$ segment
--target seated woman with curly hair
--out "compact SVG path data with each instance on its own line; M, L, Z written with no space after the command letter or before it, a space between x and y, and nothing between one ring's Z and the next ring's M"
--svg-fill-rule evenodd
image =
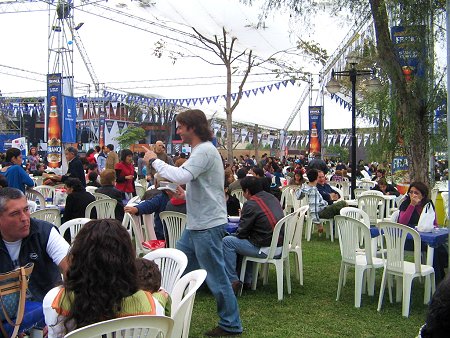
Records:
M119 221L111 219L93 220L85 224L77 235L68 254L69 267L65 276L63 286L50 290L44 298L43 305L45 320L48 327L48 338L61 337L73 330L95 323L115 318L133 315L164 315L164 309L154 298L150 292L140 290L135 262L135 252L129 234Z

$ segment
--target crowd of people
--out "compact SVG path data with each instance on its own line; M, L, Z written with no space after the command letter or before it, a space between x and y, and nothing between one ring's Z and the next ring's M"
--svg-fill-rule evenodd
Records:
M160 286L160 276L154 264L136 258L130 236L121 223L125 212L135 215L154 214L156 237L163 240L167 238L167 232L159 216L162 211L172 210L187 214L186 228L176 245L188 258L187 272L200 268L207 270L206 282L217 303L218 326L205 333L211 337L239 335L243 329L236 295L252 283L251 266L247 266L244 281L239 280L239 259L243 256L266 257L275 225L284 216L283 205L279 204L283 186L295 187L298 200L306 197L313 223L320 223L322 219L331 218L347 205L340 194L331 188L328 180L339 182L347 180L350 170L348 165L340 161L324 161L318 153L309 162L307 156L280 159L263 154L258 162L254 156L244 155L229 162L223 159L211 141L210 125L201 110L188 110L177 115L177 132L183 142L192 145L192 154L177 154L173 157L167 154L163 141L157 141L153 148L137 154L126 148L117 154L112 143L102 148L96 146L80 158L76 147L67 147L64 154L68 164L67 174L59 175L45 167L35 148L31 148L25 166L19 149L7 149L0 173L0 207L1 263L2 273L24 265L31 260L36 264L30 280L30 298L43 302L49 337L58 337L70 331L102 320L134 314L168 314L170 297ZM83 226L71 246L52 224L31 218L24 191L35 184L30 175L43 176L45 184L52 185L63 183L68 191L62 222L84 216L87 205L96 199L85 187L96 187L95 191L116 199L115 219L95 220L96 215L91 214L92 221ZM425 205L430 202L428 186L420 182L412 182L399 211L398 222L411 226L416 225ZM361 160L357 169L357 177L377 182L373 189L385 194L398 196L399 192L386 178L389 168L387 162L366 164ZM437 249L435 264L437 279L444 279L446 248ZM140 203L126 206L126 201L136 195L136 181L145 178L147 189ZM235 234L227 234L228 216L240 216L240 222ZM161 189L162 182L176 182L177 190ZM233 195L239 188L246 200L243 204ZM431 324L422 330L426 333L435 325ZM284 234L280 232L279 244Z

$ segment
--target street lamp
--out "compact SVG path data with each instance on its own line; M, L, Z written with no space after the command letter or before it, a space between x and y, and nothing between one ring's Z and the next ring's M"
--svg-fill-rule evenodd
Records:
M341 88L341 86L334 76L344 76L349 77L352 85L352 132L351 136L352 146L351 176L351 198L355 200L356 178L356 148L357 144L356 135L356 81L358 76L374 76L376 73L375 69L367 70L357 70L356 66L359 62L359 57L354 53L350 53L346 59L350 66L350 70L338 71L332 70L332 76L326 87L329 93L336 94ZM369 85L372 90L377 87L379 88L381 85L377 79L371 79Z

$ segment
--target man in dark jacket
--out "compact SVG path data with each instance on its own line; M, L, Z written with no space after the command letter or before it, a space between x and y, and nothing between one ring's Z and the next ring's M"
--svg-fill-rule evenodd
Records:
M326 176L325 175L323 171L318 171L318 177L317 186L316 186L319 192L322 196L325 201L330 205L334 203L334 201L335 201L339 200L340 196L327 182Z
M13 188L1 188L0 193L0 272L4 273L25 265L29 263L34 263L34 268L30 278L29 289L33 300L41 302L48 291L56 285L61 282L61 271L65 272L68 267L67 259L66 257L69 249L69 245L62 237L53 225L47 222L31 218L26 197L20 190Z
M78 178L83 186L86 187L86 183L85 174L82 162L78 156L78 152L76 148L72 147L68 147L65 151L65 156L68 163L68 169L66 174L61 176L57 175L51 175L46 177L50 177L51 181L59 181L63 183L69 178ZM49 184L49 182L44 182L44 184Z
M237 255L249 256L262 258L267 257L268 249L271 243L273 231L276 224L284 215L280 204L277 198L263 190L262 183L258 177L248 176L241 180L242 189L247 200L243 206L239 226L235 236L228 236L223 238L223 250L225 262L225 269L234 291L238 293L242 287L242 283L237 276L236 264ZM251 280L251 264L248 265L244 282L248 285ZM278 243L282 243L281 237Z

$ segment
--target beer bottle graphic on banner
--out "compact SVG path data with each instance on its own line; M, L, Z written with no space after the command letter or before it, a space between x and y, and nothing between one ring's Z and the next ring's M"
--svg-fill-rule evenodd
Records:
M319 153L320 151L320 142L318 134L317 125L317 123L316 122L312 122L310 136L310 154Z
M48 127L48 141L47 154L48 166L52 168L56 168L60 166L61 158L61 129L59 121L57 100L56 96L51 96L50 101L50 109Z

